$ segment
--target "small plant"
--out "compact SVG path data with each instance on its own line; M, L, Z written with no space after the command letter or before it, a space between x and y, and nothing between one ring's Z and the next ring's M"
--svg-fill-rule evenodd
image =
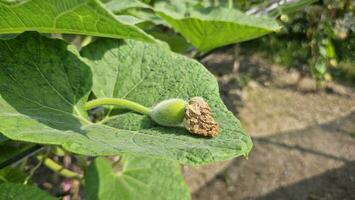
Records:
M228 2L229 8L217 7L198 1L181 5L176 1L132 1L116 0L108 1L86 0L75 1L69 0L56 1L30 0L0 0L0 84L0 199L29 199L55 199L31 185L34 172L43 164L56 173L69 179L78 181L84 189L85 199L173 199L190 199L190 195L180 170L180 164L200 165L222 161L239 156L247 156L252 147L252 140L242 129L239 121L227 109L220 98L217 82L214 77L197 61L171 51L171 49L187 50L197 48L197 54L202 54L222 46L259 37L280 28L275 20L265 17L249 16L233 8L233 1ZM74 170L61 166L59 162L52 160L53 156L71 155L82 169ZM24 165L11 165L36 152L36 166L24 173ZM184 47L168 46L175 43L169 39L177 37L184 41ZM100 116L98 107L105 110ZM120 170L115 167L118 162Z

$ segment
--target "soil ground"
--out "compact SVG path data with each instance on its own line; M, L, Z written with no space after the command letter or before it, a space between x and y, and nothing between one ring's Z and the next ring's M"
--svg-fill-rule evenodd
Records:
M184 173L195 200L206 200L271 199L355 199L355 89L332 82L327 82L321 91L316 91L313 80L306 77L299 82L299 73L295 71L290 71L280 66L272 65L257 57L240 55L236 61L233 50L215 53L207 57L203 61L210 71L216 75L219 81L222 98L231 111L241 120L247 132L253 137L254 147L248 159L239 158L223 163L196 168L185 167Z

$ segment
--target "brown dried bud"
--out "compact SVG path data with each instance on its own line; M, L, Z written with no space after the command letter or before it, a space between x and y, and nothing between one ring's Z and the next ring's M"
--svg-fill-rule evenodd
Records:
M219 131L219 126L214 120L211 114L211 109L207 103L206 103L202 97L193 97L188 103L186 107L186 111L184 119L184 125L186 128L190 133L199 135L206 136L214 137L218 135Z

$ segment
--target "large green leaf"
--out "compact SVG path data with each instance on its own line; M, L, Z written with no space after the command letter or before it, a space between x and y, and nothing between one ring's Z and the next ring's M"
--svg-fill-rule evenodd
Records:
M33 186L19 184L9 183L2 183L4 184L0 184L0 199L3 200L27 200L31 199L40 200L54 200L57 198L52 197L48 194Z
M252 145L250 138L241 130L239 122L225 107L219 97L217 81L200 63L182 56L172 53L161 46L130 41L126 43L118 40L110 39L102 39L87 46L83 51L86 58L84 62L77 54L75 48L58 39L51 39L32 33L19 35L16 39L0 41L0 109L0 132L10 139L39 143L61 145L66 149L75 153L90 155L114 155L126 152L169 158L181 162L195 165L220 161L240 155L247 155ZM83 107L92 88L99 97L122 97L133 100L150 107L164 99L177 97L188 99L194 96L202 96L209 102L214 112L215 117L221 128L220 136L212 139L195 137L182 128L170 128L158 126L150 121L147 117L131 113L119 115L108 119L107 124L93 124L88 121L86 112Z
M165 2L162 2L156 5L156 13L169 23L176 31L180 33L196 47L201 51L207 51L222 46L230 44L253 39L261 36L273 31L277 31L280 27L275 20L271 18L251 16L244 14L237 10L219 7L217 8L207 8L199 9L192 7L188 9L182 6L178 7L174 7Z
M90 35L97 36L117 38L125 38L136 39L146 41L153 41L153 38L136 27L119 20L111 13L106 10L98 0L19 0L15 1L11 0L0 0L0 34L15 33L20 33L26 31L36 31L48 33L64 33Z
M107 161L103 158L97 158L89 167L85 175L85 191L86 197L90 200L117 200L121 199L130 200L142 199L149 200L183 200L190 199L190 194L180 170L180 167L177 163L170 161L158 159L152 159L140 156L123 156L120 161L122 168L119 172L115 172Z
M129 41L124 42L110 39L102 39L83 49L82 54L87 60L93 71L93 90L97 97L108 97L123 98L135 101L149 107L154 105L163 100L171 98L181 98L187 100L195 96L202 96L211 105L215 118L220 125L220 136L212 139L206 138L194 137L185 130L180 128L169 128L158 126L150 121L147 117L132 113L118 115L108 119L105 124L112 126L136 132L136 135L131 138L138 147L150 143L149 151L157 151L161 155L177 157L185 163L203 163L239 155L245 155L251 150L251 139L241 129L239 121L227 109L220 98L217 81L201 64L189 58L162 49L156 45L150 45L139 42Z

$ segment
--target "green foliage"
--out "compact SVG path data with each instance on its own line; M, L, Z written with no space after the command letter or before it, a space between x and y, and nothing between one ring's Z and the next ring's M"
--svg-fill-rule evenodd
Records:
M119 13L125 10L132 8L150 8L150 6L138 0L107 0L109 1L105 2L105 7L109 10L110 10L114 13Z
M170 46L171 50L177 53L184 53L191 49L192 45L187 42L183 37L174 33L164 33L156 31L153 31L148 33L158 39L166 42Z
M295 68L308 73L312 75L318 84L322 81L332 79L331 75L336 78L353 82L354 72L350 67L355 59L354 52L355 23L355 18L350 1L323 1L306 7L298 12L292 12L294 7L298 8L296 4L282 6L279 10L274 11L269 15L281 15L280 19L283 21L283 28L280 32L243 45L244 47L257 49L272 58L274 62L278 62L291 68ZM309 4L313 2L308 0L299 3Z
M15 33L20 33L26 31L35 31L47 33L64 33L77 34L117 38L128 38L152 42L154 39L135 26L128 24L117 19L111 13L104 9L101 3L96 0L63 0L59 1L53 0L49 0L44 2L41 0L30 0L10 1L0 0L0 34Z
M170 24L176 31L180 33L197 48L201 51L208 51L212 49L230 44L253 39L274 31L280 30L280 28L276 21L270 18L262 17L257 17L244 14L237 10L219 7L215 8L173 7L167 3L162 2L156 5L155 10L158 14L160 16Z
M7 182L14 183L19 183L19 184L24 182L25 181L27 176L22 169L18 168L7 167L5 168L0 170L0 185L3 183L9 183Z
M180 167L177 163L165 160L151 159L140 156L124 155L120 161L121 170L117 172L114 170L109 162L103 158L97 158L89 167L85 175L85 187L86 197L90 200L104 200L108 199L113 200L119 199L132 200L144 198L146 200L185 200L190 199L189 191L181 174Z
M33 186L24 185L11 183L2 183L4 184L0 184L0 199L3 200L27 200L31 199L42 200L54 200L57 198L52 197L46 193L37 188Z
M149 107L153 106L164 99L179 98L187 100L195 96L203 96L211 106L215 117L221 128L219 137L213 139L199 138L192 136L186 131L180 128L168 128L154 125L146 116L130 113L114 116L106 119L106 124L117 128L135 131L136 135L134 139L138 146L144 146L149 144L149 151L141 148L142 153L152 151L156 151L168 157L177 157L182 163L196 164L216 161L230 156L245 155L251 150L251 139L242 132L239 123L225 107L219 96L218 86L214 77L197 62L182 56L160 48L159 46L130 41L125 42L107 39L102 39L83 49L82 54L92 68L93 74L93 91L97 97L105 97L122 98L135 101ZM131 139L132 134L126 136Z
M310 5L318 1L319 0L300 0L292 2L283 4L284 5L279 6L275 9L268 13L269 16L277 17L276 16L288 14L299 10L300 9L305 8L305 7Z
M1 55L0 88L0 131L10 139L37 143L61 145L67 150L76 153L87 155L113 155L125 152L138 153L177 160L182 163L195 164L193 165L215 162L241 155L247 155L251 148L251 142L250 137L243 133L237 120L225 107L219 96L217 83L214 77L197 62L180 55L175 54L156 45L130 41L124 42L112 39L102 39L91 44L83 49L84 61L79 56L73 47L60 40L54 40L31 33L26 33L12 40L0 41L0 46L3 50ZM97 97L116 97L135 101L149 107L165 99L180 97L187 100L195 96L201 96L205 98L213 109L216 120L220 125L220 137L212 139L199 138L192 136L186 131L180 128L168 128L155 125L145 116L129 113L107 118L104 124L93 124L89 121L83 105L92 89Z

